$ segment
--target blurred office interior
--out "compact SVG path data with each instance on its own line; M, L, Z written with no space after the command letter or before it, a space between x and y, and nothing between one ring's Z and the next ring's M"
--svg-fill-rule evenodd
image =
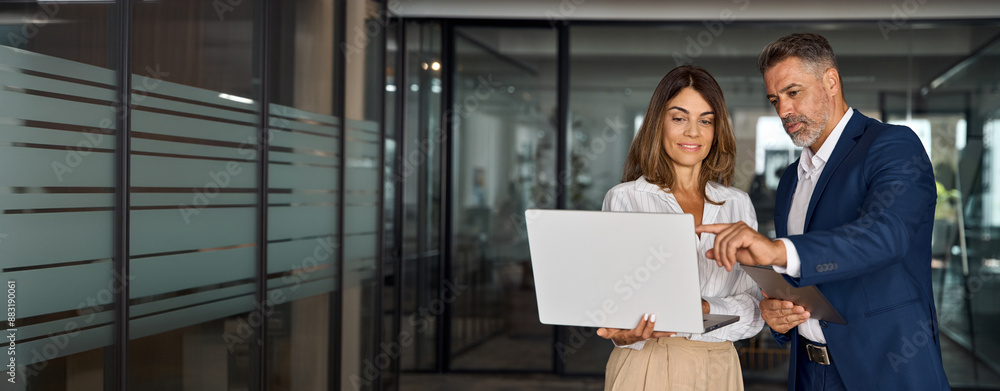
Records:
M870 117L911 127L923 141L934 168L938 189L931 264L946 372L954 389L1000 390L1000 187L1000 101L1000 6L988 0L787 2L777 0L651 1L576 0L512 1L468 0L108 0L0 2L0 269L16 299L16 375L11 390L302 390L602 389L604 366L612 345L585 328L542 325L538 320L523 212L530 208L598 210L607 190L619 182L627 150L659 79L677 65L694 64L712 72L725 92L739 150L734 185L751 194L762 233L773 237L773 197L780 173L799 156L765 97L755 58L762 46L788 33L810 31L827 36L837 55L848 103ZM748 389L783 389L789 354L764 329L759 336L737 343Z

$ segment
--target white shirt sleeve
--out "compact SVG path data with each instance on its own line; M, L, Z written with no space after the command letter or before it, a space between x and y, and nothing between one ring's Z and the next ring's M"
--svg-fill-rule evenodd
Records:
M784 274L794 278L800 277L801 273L801 260L792 241L786 238L778 238L785 244L786 256L786 267L777 266L773 266L773 268L776 272Z
M620 186L611 189L607 192L602 205L602 211L607 211L630 212L634 209L631 206L627 192L621 190Z
M741 318L735 323L712 331L708 333L684 335L690 339L714 342L721 340L735 341L752 337L758 334L763 327L765 323L760 313L759 302L764 298L760 289L750 276L743 271L741 267L737 266L730 272L721 273L719 276L726 279L732 288L728 288L732 294L719 297L702 297L710 306L709 314L736 315ZM738 211L738 219L745 222L752 228L756 230L758 226L755 210L748 196L744 195L739 198Z
M690 340L701 340L701 336L711 337L722 340L735 341L753 337L758 334L765 324L761 315L758 303L762 300L763 296L759 288L747 274L743 273L739 284L744 290L734 295L723 297L706 297L702 298L711 305L709 314L736 315L741 318L734 324L714 330L708 333L691 335Z

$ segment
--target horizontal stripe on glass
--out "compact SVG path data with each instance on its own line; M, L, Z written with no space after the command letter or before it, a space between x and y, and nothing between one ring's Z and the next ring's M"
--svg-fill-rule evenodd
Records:
M254 309L254 294L248 294L221 300L195 305L152 315L132 319L129 323L130 339L135 339L202 323L235 315L247 313ZM141 306L134 306L132 311L140 313L146 309ZM177 308L177 303L169 303L171 308ZM249 285L249 289L253 290L253 285Z
M116 72L112 70L36 53L7 46L0 46L0 63L12 67L68 77L111 86L116 84Z
M116 118L114 108L108 105L85 103L15 92L0 90L0 102L5 102L0 107L0 117L12 118L22 120L32 120L61 123L89 127L98 127Z
M45 77L37 74L28 74L17 72L6 71L0 67L0 85L7 87L14 87L27 90L33 90L56 93L63 95L70 96L84 97L89 99L100 100L111 102L115 99L115 89L106 87L100 87Z
M272 304L279 305L284 303L302 299L308 297L331 292L337 290L337 280L335 274L331 276L314 280L295 283L278 288L269 288L268 293L268 299ZM287 282L280 279L269 280L269 287L271 283L283 284Z
M3 268L16 268L78 261L111 258L112 249L111 232L113 228L113 212L71 212L65 213L0 215L0 226L1 234L0 256Z
M229 205L256 205L258 196L254 193L245 192L246 189L219 189L218 194L214 188L207 190L203 188L175 188L181 191L166 193L131 193L131 203L133 209L142 209L152 207L182 208L189 207L200 208Z
M198 208L194 206L189 208L165 210L140 210L131 212L131 256L137 256L186 250L209 249L253 243L255 239L256 213L255 208L221 209Z
M78 315L53 321L24 326L17 326L17 337L19 341L24 341L37 339L52 334L69 333L71 334L79 330L84 330L110 324L114 321L114 313L112 306L108 305L104 310L98 311L91 308L85 308L78 311Z
M110 129L95 127L76 127L71 131L40 127L22 126L18 124L10 124L0 121L0 143L10 144L15 143L27 143L43 145L72 147L85 151L92 149L113 150L115 146L115 138ZM19 124L24 121L16 120Z
M169 158L150 156L132 156L132 185L139 187L154 187L231 188L248 188L256 186L256 163L241 161L225 161Z
M26 318L51 313L81 309L95 305L104 305L112 303L114 292L111 261L80 265L3 273L3 279L17 281L17 317Z
M267 273L272 274L312 268L322 265L332 265L339 255L339 246L336 235L332 235L316 238L295 240L268 244L268 264Z
M19 366L48 365L48 361L55 358L67 356L113 344L113 333L114 329L112 325L103 325L70 334L62 334L42 339L22 343L17 345L17 362Z
M112 207L114 204L114 195L109 193L83 194L7 194L0 192L0 205L6 210L37 209L42 209L56 206L60 206L66 208L89 208Z
M8 147L0 147L0 183L8 186L27 187L72 186L76 187L111 186L113 182L114 167L113 162L113 154L96 152L85 152Z
M337 205L324 205L322 206L268 207L268 214L269 223L268 232L268 238L273 240L285 238L300 237L331 234L337 232L338 210Z
M256 247L245 247L219 251L195 252L129 260L130 270L133 276L130 292L130 298L138 298L198 287L215 285L227 282L253 278L256 261Z
M132 111L132 130L140 132L198 139L214 140L230 142L250 148L254 148L257 143L257 129L253 126L235 124L146 111Z

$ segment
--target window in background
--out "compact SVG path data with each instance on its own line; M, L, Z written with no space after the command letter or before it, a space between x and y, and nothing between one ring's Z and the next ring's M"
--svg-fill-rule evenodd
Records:
M454 103L452 194L452 272L455 286L445 285L441 297L452 297L451 340L451 367L457 369L552 370L552 327L539 324L524 223L524 211L528 208L553 208L555 204L556 172L555 107L556 31L551 29L459 27L455 29L455 70L453 83Z
M384 390L398 389L399 383L398 376L402 352L411 342L412 334L401 335L400 315L400 258L399 237L396 232L400 227L397 201L397 183L400 178L397 171L397 140L399 140L399 120L400 98L404 96L395 87L402 71L398 62L404 58L398 35L405 26L398 20L390 18L386 27L385 35L386 39L384 63L385 72L384 107L383 117L384 125L384 142L382 146L382 220L380 224L382 235L381 263L383 272L381 280L382 288L382 307L380 316L381 328L381 345L390 347L389 353L382 352L392 360L382 369L381 386Z
M326 390L330 388L330 348L338 326L334 292L339 289L337 270L340 262L339 207L339 178L342 173L341 144L343 140L341 119L335 116L336 67L334 63L336 8L333 2L320 0L306 0L290 2L273 2L271 10L270 75L268 141L268 228L267 311L272 311L268 321L268 377L270 389L299 390Z
M398 84L397 93L405 94L403 139L397 145L403 148L401 168L395 184L403 187L401 204L403 220L401 243L402 253L402 312L400 335L407 335L413 342L409 345L404 345L400 363L403 370L434 370L439 363L438 331L443 317L443 306L439 294L442 255L440 250L442 147L443 140L441 119L442 79L441 27L439 23L421 22L407 22L406 27L406 64L402 72L406 75Z
M993 303L1000 289L997 259L1000 249L997 243L1000 221L991 217L996 201L996 142L995 125L1000 106L998 69L1000 69L1000 32L996 25L973 26L966 28L972 34L971 45L955 43L965 50L964 56L942 71L924 79L907 95L888 96L885 100L888 119L898 121L923 121L931 131L921 138L928 147L938 187L938 195L932 244L935 289L946 371L953 386L1000 386L1000 336L991 325L1000 315Z
M129 377L132 387L182 389L196 386L222 390L247 388L251 384L250 351L260 319L253 317L257 256L258 156L256 152L259 97L254 95L254 27L255 3L243 3L221 16L210 3L192 0L164 2L133 1L132 42L133 92L131 170L130 316Z
M344 129L345 155L343 159L344 193L344 231L343 300L341 304L342 329L341 360L341 389L374 389L382 376L392 376L389 366L375 355L386 354L380 347L382 321L381 287L385 284L379 263L381 252L380 233L382 198L381 192L383 164L382 126L385 91L384 37L387 15L384 2L366 1L347 1L346 10L345 69L345 116Z
M115 108L117 76L116 61L111 55L116 38L108 33L110 5L106 4L4 3L0 3L0 126L0 279L14 300L14 324L3 329L15 329L15 341L4 341L17 348L10 358L16 362L13 386L22 389L112 389L114 385L104 381L115 372L114 353L115 286L122 282L113 268L116 119Z

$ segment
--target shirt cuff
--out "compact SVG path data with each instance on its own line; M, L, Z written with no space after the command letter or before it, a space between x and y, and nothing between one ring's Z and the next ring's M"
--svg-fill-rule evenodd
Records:
M620 348L630 348L636 350L642 350L643 346L644 346L645 340L644 341L640 341L632 344L626 345L620 345L612 339L613 344L617 347Z
M785 274L791 277L796 278L800 277L801 273L801 261L796 249L792 241L786 238L777 239L783 241L785 245L786 255L786 267L777 266L773 266L774 270L779 273Z
M701 298L710 304L710 309L709 314L732 315L732 310L728 308L724 298L706 297Z

